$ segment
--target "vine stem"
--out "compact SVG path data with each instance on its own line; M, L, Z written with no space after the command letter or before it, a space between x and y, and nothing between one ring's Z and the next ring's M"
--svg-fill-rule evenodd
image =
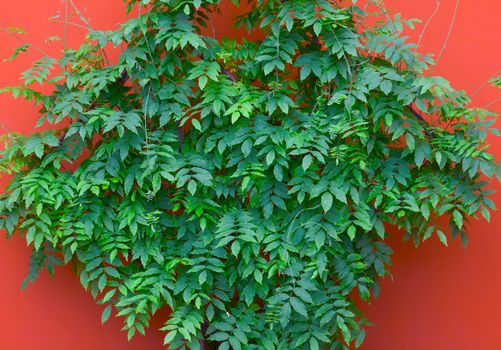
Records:
M64 29L63 40L64 52L66 52L67 48L67 41L68 23L68 0L66 0L64 5L65 7L64 12L65 10L64 21Z
M496 77L501 71L501 69L495 72L491 77L480 85L470 96L470 98L472 98L478 94L491 80L492 79Z
M70 21L66 21L67 24L70 25L86 30L88 30L89 29L85 26L78 23L77 23ZM64 20L54 19L56 18L52 18L48 21L55 22L65 23L65 21Z
M423 28L419 36L419 38L415 48L413 52L416 53L416 52L419 47L423 37L426 32L429 25L434 17L438 12L441 4L441 0L436 0L436 5L435 9L431 15L428 19Z
M451 22L445 40L437 57L436 63L437 65L446 47L452 32L455 22L458 10L459 4L459 0L456 0L455 5L455 6Z
M492 105L500 101L501 101L501 97L499 98L498 98L485 105L483 108L484 109L491 106Z

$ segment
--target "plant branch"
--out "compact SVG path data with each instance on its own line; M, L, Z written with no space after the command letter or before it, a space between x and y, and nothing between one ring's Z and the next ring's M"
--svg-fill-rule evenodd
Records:
M93 29L90 23L80 10L78 8L73 1L73 0L67 0L67 2L69 1L70 4L75 12L82 21L86 25L89 30L89 31L93 31Z
M501 72L501 69L500 69L494 73L491 77L480 85L470 96L470 98L472 98L478 94L487 84Z
M492 101L484 106L483 109L487 108L492 105L500 101L501 101L501 97L499 98L498 98Z
M422 117L411 105L408 105L407 107L410 112L415 116L415 118L429 125L429 122Z
M2 27L0 27L0 31L2 31L6 33L10 36L26 44L30 47L34 49L44 56L47 57L51 57L48 53L39 47L26 40L20 36L14 33L13 33L7 29Z
M67 48L67 40L68 22L68 0L65 0L65 6L64 25L64 29L63 40L64 52L66 52Z
M79 28L86 30L88 30L89 29L85 26L71 21L66 21L52 18L48 20L52 22L68 23L66 24L71 25L72 25Z

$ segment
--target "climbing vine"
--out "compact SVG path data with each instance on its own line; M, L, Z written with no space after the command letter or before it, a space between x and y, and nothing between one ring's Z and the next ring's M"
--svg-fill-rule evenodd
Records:
M256 32L260 40L217 39L210 35L211 13L219 9L219 0L128 0L127 10L142 9L116 31L90 31L86 42L77 50L66 49L59 59L45 55L23 74L21 85L2 89L40 106L40 125L50 127L26 136L15 133L1 136L5 146L0 155L0 171L13 176L0 198L0 226L11 235L18 231L33 249L27 283L33 281L44 266L52 272L56 265L74 263L82 284L104 308L103 323L112 313L123 317L129 337L145 331L152 315L164 306L173 311L162 329L170 349L344 349L363 343L365 319L355 305L354 296L367 300L379 293L378 279L388 274L391 250L385 243L388 226L396 227L417 244L435 235L446 245L448 235L466 240L468 220L482 215L486 220L494 207L486 181L500 170L485 141L487 132L498 134L491 111L471 107L465 92L454 90L444 78L424 74L433 63L432 56L420 54L401 32L414 23L388 14L378 1L375 7L348 1L306 0L299 1L253 0L240 4L248 10L234 22ZM117 63L109 63L104 52L112 45L123 49ZM38 83L55 87L49 95L37 91ZM26 42L12 56L31 49Z

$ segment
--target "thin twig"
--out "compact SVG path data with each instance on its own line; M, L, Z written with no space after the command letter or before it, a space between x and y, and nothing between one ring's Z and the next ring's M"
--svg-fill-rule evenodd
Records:
M6 33L12 37L28 45L46 57L51 57L49 54L39 47L29 42L20 36L2 27L0 27L0 31L2 31Z
M67 0L70 4L75 12L79 17L85 24L89 30L89 31L93 31L93 29L90 23L80 10L78 8L73 1L74 0Z
M448 42L454 26L458 9L459 4L459 0L456 0L455 6L451 22L448 32L442 47L437 57L436 63L437 65L443 53Z
M73 0L65 0L69 2L75 12L82 22L86 25L89 32L95 31L90 23L90 22L79 9L76 5ZM99 49L102 55L107 66L109 66L109 62L108 57L105 51L101 46Z
M380 10L382 14L386 17L387 21L390 23L392 22L391 18L388 13L386 7L385 9L384 4L380 5L376 2L375 1L371 1L371 2L376 8Z
M64 21L64 25L63 42L64 52L66 52L67 48L67 40L68 22L68 0L65 0L65 10Z
M431 15L428 19L419 36L419 38L415 48L414 49L414 53L416 53L416 52L419 47L423 37L429 25L434 17L438 12L440 7L441 1L442 0L436 0L436 5L435 9Z
M487 108L492 105L500 101L501 101L501 97L499 98L498 98L492 101L484 106L483 109Z
M77 23L70 21L66 21L67 24L70 25L86 30L88 30L89 29L85 26L78 23ZM49 19L49 21L54 22L66 23L65 22L64 20L60 20L52 18L53 19Z
M472 98L481 90L494 78L501 72L501 69L495 73L487 80L480 85L470 96L470 98Z
M2 128L9 132L10 133L12 132L12 128L11 130L9 127L2 123L0 123L0 128Z

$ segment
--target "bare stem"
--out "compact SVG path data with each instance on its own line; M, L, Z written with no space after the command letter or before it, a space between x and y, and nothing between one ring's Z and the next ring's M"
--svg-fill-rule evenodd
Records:
M449 29L442 47L437 57L436 63L438 64L439 61L446 47L453 29L457 13L459 4L459 0L456 0L455 6L451 22Z
M82 21L86 25L89 30L90 31L94 30L93 29L90 23L80 10L78 8L73 1L74 0L67 0L70 4L75 12L79 17Z
M2 128L6 130L7 132L11 133L12 131L9 127L2 123L0 123L0 128Z
M416 52L419 47L423 37L429 25L434 17L438 12L440 7L441 1L442 0L436 0L436 5L435 9L431 15L428 19L419 36L419 38L415 48L414 49L414 53L416 53Z
M499 98L498 98L492 101L484 106L483 109L487 108L496 103L500 101L501 101L501 97Z
M500 69L486 81L481 84L470 96L472 98L479 93L479 91L483 89L487 84L501 72L501 69Z
M67 40L68 22L68 0L65 0L65 8L64 23L64 27L63 42L64 50L66 53L67 47Z
M70 25L86 30L88 30L89 29L85 26L78 23L73 22L71 21L67 21L55 19L49 19L49 21L53 22L68 23L66 24Z

